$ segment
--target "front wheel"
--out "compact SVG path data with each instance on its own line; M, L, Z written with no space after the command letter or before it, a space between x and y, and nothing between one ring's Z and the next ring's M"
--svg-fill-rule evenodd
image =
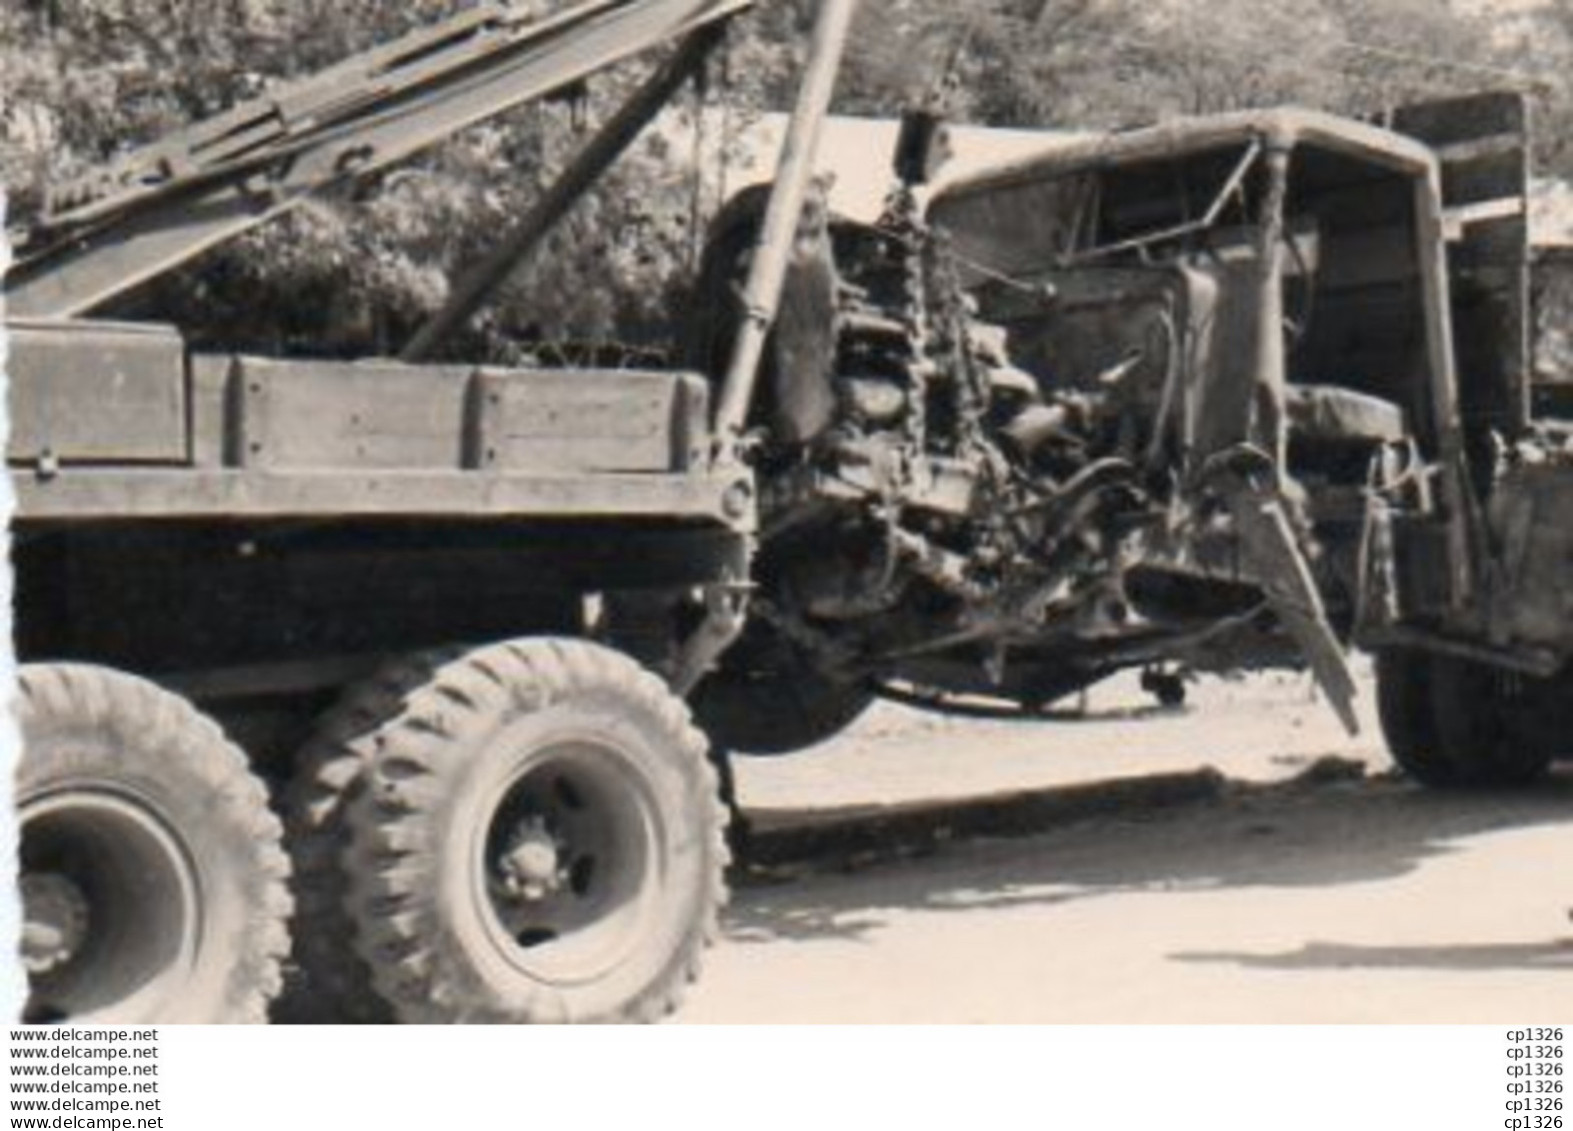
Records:
M1424 785L1443 788L1461 784L1461 771L1440 747L1432 702L1429 654L1407 649L1387 649L1375 655L1375 667L1378 717L1392 759L1405 774Z
M698 686L693 697L693 711L702 729L719 746L741 756L773 756L795 753L830 740L850 727L875 702L876 692L866 683L841 680L820 669L803 649L756 621L723 657L720 667Z
M539 1022L655 1020L673 1010L713 934L724 897L725 823L715 772L684 706L659 679L619 653L580 641L540 639L485 647L444 664L375 735L377 755L363 792L349 802L351 913L357 924L356 941L379 991L402 1020L414 1022Z
M1556 750L1546 728L1534 726L1545 691L1536 680L1472 660L1411 650L1389 650L1377 656L1378 705L1382 726L1395 762L1422 785L1445 788L1496 787L1526 785L1544 774Z
M21 832L19 885L23 904L22 960L29 976L28 1020L108 1023L183 1022L262 1022L268 1002L279 990L289 904L279 822L269 811L263 787L217 726L181 699L133 676L84 665L48 664L21 669L19 715L25 745L15 793Z

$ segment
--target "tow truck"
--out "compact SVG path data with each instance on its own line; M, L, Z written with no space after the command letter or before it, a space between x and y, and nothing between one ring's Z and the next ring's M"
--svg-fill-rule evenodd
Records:
M758 346L769 324L854 5L823 4L747 296L753 316L728 384L680 371L529 369L422 363L704 65L748 0L586 0L549 14L488 2L201 122L54 189L20 236L5 286L9 363L22 757L16 779L30 1020L260 1022L291 964L314 1011L346 1019L555 1021L655 1019L671 1010L717 926L727 854L715 767L682 699L741 627L755 524L755 479L738 450ZM663 45L674 45L510 234L398 359L327 362L192 352L176 329L101 317L135 288L314 197L360 183L478 121L581 85L600 71ZM667 621L641 626L648 664L604 641L602 593L663 594Z

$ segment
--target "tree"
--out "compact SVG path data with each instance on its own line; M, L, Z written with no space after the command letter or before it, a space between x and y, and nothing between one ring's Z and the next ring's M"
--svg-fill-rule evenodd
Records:
M1108 128L1177 115L1288 101L1364 115L1412 98L1514 83L1533 88L1543 120L1541 155L1557 170L1573 171L1573 115L1573 6L1561 0L1523 17L1548 81L1522 76L1524 47L1502 21L1461 14L1446 0L979 0L864 0L837 106L847 113L890 115L927 96L947 72L957 80L951 110L961 120L994 126ZM641 77L635 64L593 83L584 115L552 103L526 108L475 129L352 195L321 202L226 245L137 298L134 313L177 321L198 341L238 348L355 354L391 350L444 300L455 275L526 209L585 136L575 122L603 116ZM132 145L466 6L468 0L0 0L0 171L19 215L36 206L43 188ZM525 357L542 342L622 338L659 346L670 334L669 306L693 257L696 213L691 158L658 129L645 138L497 297L462 345L467 357ZM740 117L790 103L816 0L769 0L740 21L712 74Z
M446 298L452 277L528 206L586 137L582 121L598 119L640 80L640 64L620 69L594 85L583 108L551 103L523 108L467 132L354 193L322 199L226 244L144 290L118 312L176 321L198 343L277 352L366 353L392 350ZM460 0L61 0L46 5L9 0L0 11L0 70L5 76L5 115L0 137L0 169L21 218L39 206L43 190L125 149L262 92L270 82L288 80L469 5ZM687 252L690 200L681 163L661 137L651 136L574 212L531 267L505 289L469 346L483 356L518 355L532 340L655 335L663 318L669 283Z

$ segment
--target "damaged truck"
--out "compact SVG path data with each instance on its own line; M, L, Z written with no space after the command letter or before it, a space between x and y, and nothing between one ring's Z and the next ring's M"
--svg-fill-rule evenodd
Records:
M631 1021L666 1015L694 975L725 898L725 758L797 750L834 735L880 695L941 709L1033 711L1126 668L1308 666L1352 725L1351 643L1376 650L1383 721L1399 763L1431 785L1527 780L1567 746L1551 715L1573 652L1573 434L1529 363L1523 108L1501 98L1412 110L1384 128L1298 111L1243 113L1108 136L936 189L942 129L926 112L905 122L885 216L869 225L834 216L810 175L854 0L823 0L778 178L722 209L694 279L680 368L645 371L487 367L425 360L701 66L746 0L585 0L547 15L488 3L121 158L55 191L21 236L6 283L22 753L17 784L29 1019L259 1021L289 979L288 1012L360 1020ZM611 64L670 41L679 44L401 358L327 362L192 351L176 330L111 317L137 286L315 195L354 185L490 114L576 87Z
M1355 686L1344 657L1352 644L1375 653L1380 721L1398 765L1428 786L1525 783L1573 745L1555 709L1573 684L1573 426L1567 418L1569 375L1533 362L1526 105L1518 95L1490 94L1400 109L1383 126L1295 109L1227 113L1046 146L1042 155L940 186L919 206L939 134L922 113L908 118L899 162L905 182L875 226L805 213L781 325L754 414L762 534L750 624L699 697L715 694L712 733L734 749L765 749L825 737L878 694L942 708L1034 710L1126 667L1168 664L1216 672L1305 663L1351 729ZM740 201L711 249L706 309L722 310L759 208ZM696 364L725 355L736 313L696 328Z

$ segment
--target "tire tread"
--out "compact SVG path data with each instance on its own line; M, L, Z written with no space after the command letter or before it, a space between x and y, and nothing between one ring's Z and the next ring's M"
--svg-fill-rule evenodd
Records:
M18 717L24 734L44 728L84 729L111 733L122 758L129 763L155 752L160 759L177 760L186 774L210 796L218 822L243 831L251 853L246 868L248 921L243 935L247 941L225 984L223 999L212 1006L213 1019L227 1023L264 1023L270 1001L281 991L283 963L289 950L290 864L282 844L282 825L270 808L267 790L252 771L245 754L229 741L218 724L178 696L144 679L105 667L74 663L25 664L19 671ZM36 756L25 756L18 777L18 801L47 777L51 768Z
M431 681L408 696L407 709L378 731L381 749L364 791L349 799L347 811L353 857L351 911L359 926L354 938L378 990L402 1020L424 1023L459 1021L513 1022L570 1020L563 996L545 986L506 1009L471 992L451 971L425 898L434 884L421 860L433 846L432 816L467 738L487 723L487 714L510 695L521 711L534 711L576 694L606 695L631 704L673 738L700 781L710 808L707 830L710 867L699 922L692 925L670 968L632 1001L602 1021L655 1021L677 1009L683 988L698 976L702 952L717 936L719 911L726 901L726 814L704 736L694 726L686 706L654 675L620 653L577 639L518 640L479 649L441 666Z

